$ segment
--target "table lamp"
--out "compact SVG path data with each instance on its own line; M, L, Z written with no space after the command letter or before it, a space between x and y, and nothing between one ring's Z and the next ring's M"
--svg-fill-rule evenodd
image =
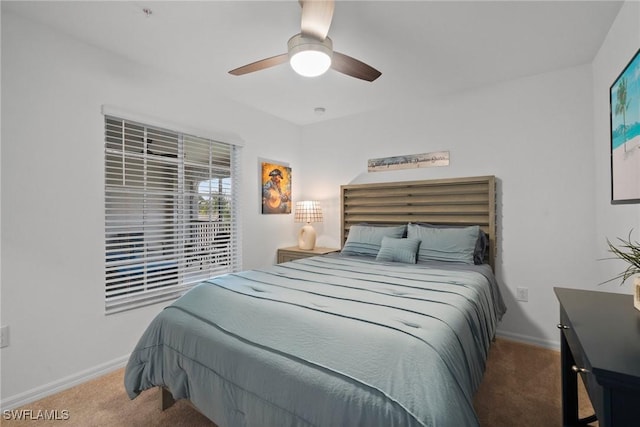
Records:
M310 222L323 222L322 210L321 210L319 201L297 201L295 209L295 222L307 223L299 230L298 237L298 248L305 250L310 250L314 249L316 240L316 233Z

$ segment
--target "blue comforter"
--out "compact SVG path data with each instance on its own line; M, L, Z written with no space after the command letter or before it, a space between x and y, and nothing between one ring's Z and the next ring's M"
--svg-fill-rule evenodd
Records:
M125 386L131 399L143 390L156 386L166 386L176 399L187 398L203 413L222 427L247 426L267 427L298 426L479 426L472 404L472 397L481 380L489 347L498 321L505 309L489 266L450 267L376 262L371 259L335 255L307 258L262 269L224 275L201 283L161 312L142 336L126 367Z

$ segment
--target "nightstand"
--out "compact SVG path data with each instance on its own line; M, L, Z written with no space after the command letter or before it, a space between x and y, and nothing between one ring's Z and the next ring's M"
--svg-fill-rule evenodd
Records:
M281 263L303 258L326 254L334 252L337 252L341 249L334 248L320 247L316 247L311 250L303 250L296 246L292 246L294 247L279 248L277 252L277 263Z

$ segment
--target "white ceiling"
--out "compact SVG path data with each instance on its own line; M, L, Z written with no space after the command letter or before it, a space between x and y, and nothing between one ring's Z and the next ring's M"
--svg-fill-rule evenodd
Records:
M300 125L353 114L387 106L401 105L412 99L450 93L592 62L623 2L616 1L337 1L329 35L333 40L335 50L354 57L380 70L383 76L371 83L348 77L332 70L319 78L304 78L296 75L287 64L243 76L228 75L229 70L254 61L286 52L286 41L300 30L300 7L297 1L235 1L86 1L2 2L2 13L12 12L47 24L82 40L147 65L180 75L224 96ZM322 117L314 113L315 106L327 108ZM152 15L145 16L144 8L151 9Z

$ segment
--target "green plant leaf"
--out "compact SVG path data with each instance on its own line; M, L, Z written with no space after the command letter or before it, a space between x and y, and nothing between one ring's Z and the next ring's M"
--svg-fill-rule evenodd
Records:
M626 269L611 279L601 283L602 284L610 282L615 280L622 279L621 284L631 277L637 274L640 274L640 243L637 241L633 241L631 237L633 229L632 228L626 240L622 238L616 238L620 243L618 246L614 245L607 237L607 243L609 247L609 251L615 256L607 259L620 259L626 262L628 265Z

